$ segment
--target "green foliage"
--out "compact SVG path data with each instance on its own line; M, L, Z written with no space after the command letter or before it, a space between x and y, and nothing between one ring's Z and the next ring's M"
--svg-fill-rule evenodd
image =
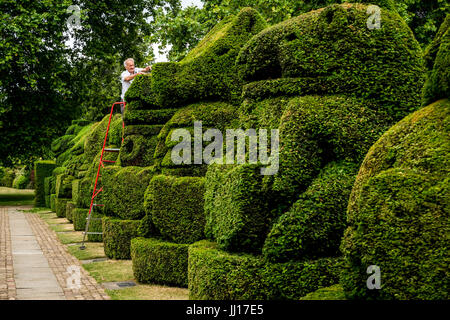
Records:
M70 198L72 195L72 182L74 179L74 177L63 173L56 176L56 185L55 192L58 198Z
M255 10L246 7L235 16L230 16L218 23L184 59L178 63L156 63L152 69L152 92L158 105L164 108L179 106L195 101L208 100L215 100L234 101L240 97L241 82L237 75L237 71L234 62L242 46L254 35L265 27L265 22Z
M130 125L149 124L163 124L169 120L173 115L177 109L169 109L147 110L134 110L126 109L124 116L124 121L126 126Z
M450 114L450 100L440 100L409 115L388 130L370 149L359 171L350 197L348 209L348 226L341 246L346 261L341 283L348 298L367 299L398 299L402 300L417 299L449 299L448 267L449 255L447 238L450 230L449 219L450 205L448 199L449 190ZM382 290L368 290L365 283L367 267L374 264L380 267L382 280Z
M74 211L76 207L75 202L72 201L68 201L66 205L66 213L65 217L71 222L73 222L73 211Z
M425 62L428 70L426 82L423 89L423 106L427 105L442 98L448 98L450 90L450 27L450 15L449 13L441 26L435 38L425 53Z
M132 84L127 91L125 95L126 107L127 110L153 109L158 109L158 106L154 104L155 102L152 92L151 86L152 82L151 80L152 74L144 74L142 75L136 76L133 80Z
M44 179L47 177L52 175L52 171L55 169L56 165L54 161L48 160L41 161L37 161L34 163L35 181L35 198L34 207L45 207L45 188Z
M165 242L157 239L135 238L131 240L131 254L133 265L134 278L141 283L151 283L175 286L184 287L188 287L188 244L177 244L170 242Z
M137 229L139 225L140 221L136 220L129 220L113 219L109 217L103 217L102 219L103 239L105 255L109 258L114 259L130 259L130 247L131 239L137 237Z
M354 163L329 163L313 181L306 191L301 195L288 212L284 213L274 224L265 241L263 255L271 261L283 262L293 259L298 260L313 259L318 257L339 256L339 244L346 225L345 220L348 200L358 168Z
M56 194L51 194L50 197L50 209L54 212L56 212L55 199L56 201Z
M15 177L15 173L13 169L12 168L8 168L0 167L0 186L8 187L12 187L13 186L13 182Z
M26 166L25 166L21 168L16 174L12 184L12 187L18 189L26 189L30 182L30 172L27 168Z
M192 243L204 238L205 215L203 209L204 179L197 177L177 177L158 175L152 178L145 193L144 200L144 205L147 217L151 217L153 223L161 235L164 239L178 243Z
M143 218L145 214L143 203L145 190L154 174L154 167L147 167L143 168L130 166L125 168L115 167L110 167L103 169L102 183L104 190L102 193L102 200L105 205L104 209L106 214L117 216L122 219L131 220L137 220Z
M302 262L272 263L264 261L261 257L245 254L231 254L217 249L217 244L207 241L201 241L189 246L188 276L189 290L189 298L195 300L266 300L283 299L296 300L310 292L322 287L334 284L338 281L340 260L336 258L326 258Z
M75 208L72 212L72 218L75 231L85 231L87 219L86 221L87 216L88 218L89 209L79 208ZM91 215L91 219L89 224L89 228L88 232L102 232L102 220L95 220L98 218L102 218L103 216L102 214L92 209ZM102 242L102 235L92 234L87 234L87 240L91 242Z
M274 78L288 78L290 94L311 94L312 88L305 88L300 81L294 89L290 78L302 78L307 85L311 77L315 87L320 89L320 93L335 94L344 93L353 97L375 100L396 119L401 119L405 114L414 110L418 107L417 103L423 83L423 64L420 46L403 20L396 14L382 9L383 24L380 29L369 29L366 24L367 20L366 6L355 4L333 5L321 10L301 15L268 28L251 39L240 52L237 62L243 77L248 81L256 81Z
M267 194L263 191L262 181L263 177L260 172L260 165L210 165L205 178L205 206L206 223L205 232L208 238L215 239L222 250L233 251L258 252L261 248L268 231L268 227L271 217L267 207Z
M10 1L2 2L0 13L0 32L2 40L2 45L0 49L0 72L2 76L0 82L1 91L0 96L0 126L1 130L0 141L2 148L0 155L0 163L11 164L21 161L30 165L40 157L50 158L50 151L48 147L53 138L63 133L70 120L80 114L80 109L73 99L73 83L70 79L70 63L66 60L71 51L65 44L67 27L66 22L68 15L66 11L72 1L60 0L51 1L47 0L36 2L22 2Z
M55 201L55 210L57 217L64 218L62 217L66 217L66 212L67 202L72 200L69 198L60 198L56 197L54 201Z

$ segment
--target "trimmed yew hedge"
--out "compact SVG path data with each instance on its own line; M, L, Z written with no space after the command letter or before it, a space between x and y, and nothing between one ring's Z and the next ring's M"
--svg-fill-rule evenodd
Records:
M47 160L40 161L36 161L34 164L35 180L35 196L34 207L46 207L45 197L46 193L45 192L45 178L51 176L54 169L55 169L56 165L55 161Z
M131 240L131 254L134 277L141 283L151 283L183 287L188 287L188 244L178 244L171 242L166 242L158 239L137 237Z
M216 243L205 241L201 241L189 246L188 276L189 288L189 298L193 300L269 300L282 299L297 300L301 297L321 287L325 287L338 283L341 262L340 258L325 258L314 260L298 262L272 263L267 262L260 256L255 256L248 254L233 254L218 249Z
M132 239L138 236L138 229L140 221L138 220L127 220L115 219L108 217L103 217L102 222L103 236L104 250L107 257L113 259L131 259L130 250L131 239Z

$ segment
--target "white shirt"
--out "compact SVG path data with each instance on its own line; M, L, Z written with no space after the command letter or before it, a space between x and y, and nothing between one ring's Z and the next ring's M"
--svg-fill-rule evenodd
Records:
M134 78L129 81L125 81L124 79L132 74L126 70L121 74L122 92L121 97L122 101L124 101L124 97L126 92L130 86L134 79ZM140 72L144 69L142 68L135 68L134 73L135 74Z

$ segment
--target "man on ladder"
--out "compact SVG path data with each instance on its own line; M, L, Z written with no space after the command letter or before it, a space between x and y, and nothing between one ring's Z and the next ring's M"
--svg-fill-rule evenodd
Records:
M103 160L104 152L119 152L120 148L106 148L106 145L108 134L115 105L120 104L121 106L122 119L125 105L124 97L133 80L137 75L142 74L151 70L151 66L147 66L146 68L135 68L133 58L129 58L124 61L124 65L126 69L121 75L122 88L121 101L113 103L111 109L102 149L99 163L96 177L93 190L88 214L86 220L85 232L83 234L83 239L80 248L82 250L86 249L85 243L86 235L91 234L102 234L102 232L89 232L89 227L91 219L101 220L101 218L91 218L93 207L98 206L104 206L104 204L100 204L93 202L103 190L103 186L98 188L98 183L101 169L105 163L115 163L115 161L107 160ZM122 122L122 126L124 126L124 122ZM123 137L122 142L123 144Z
M126 92L130 86L134 78L138 75L146 73L150 71L152 66L148 66L144 68L139 68L135 67L133 58L129 58L124 61L124 66L126 70L122 72L121 76L122 90L121 99L122 103L124 101L124 97ZM122 116L124 110L123 103L121 106L121 110Z

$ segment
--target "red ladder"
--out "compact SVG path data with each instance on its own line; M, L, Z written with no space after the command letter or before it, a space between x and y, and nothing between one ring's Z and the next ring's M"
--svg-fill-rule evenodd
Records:
M121 150L118 148L105 148L110 126L115 104L116 105L123 105L124 110L127 102L114 102L111 108L108 124L106 131L103 145L101 155L99 162L98 169L95 182L94 187L92 194L90 206L88 214L86 220L85 232L83 234L83 240L80 249L83 250L86 248L84 242L85 244L85 239L86 235L91 234L102 234L102 232L89 232L89 226L91 219L100 220L102 218L91 218L91 213L94 206L104 206L104 204L98 204L94 203L94 199L103 191L103 187L97 190L98 177L99 179L101 168L104 168L104 163L115 163L115 161L103 160L104 151L109 152L118 152ZM122 118L122 128L124 128L124 123ZM122 144L124 138L122 136Z

